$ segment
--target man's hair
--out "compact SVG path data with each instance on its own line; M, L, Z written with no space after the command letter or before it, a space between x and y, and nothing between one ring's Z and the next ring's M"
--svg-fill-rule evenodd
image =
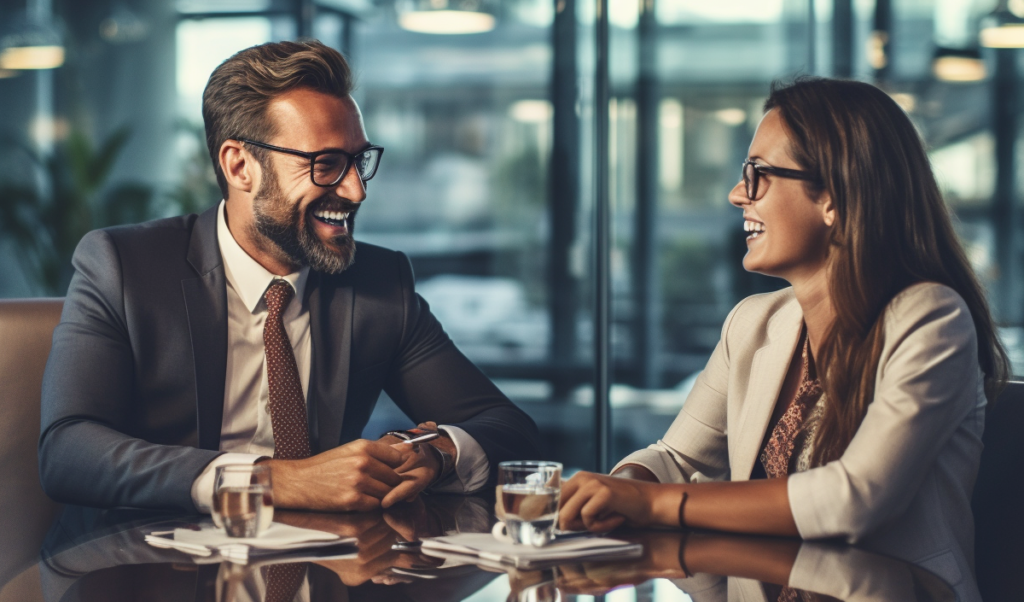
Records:
M211 75L204 92L202 110L208 147L219 186L226 199L228 195L228 184L219 163L219 149L226 140L244 138L265 142L276 134L274 125L267 115L267 107L274 98L288 91L304 88L342 98L347 97L353 89L352 74L347 62L339 52L315 40L308 41L267 43L242 50L221 63ZM266 153L258 147L249 147L258 160L264 164Z

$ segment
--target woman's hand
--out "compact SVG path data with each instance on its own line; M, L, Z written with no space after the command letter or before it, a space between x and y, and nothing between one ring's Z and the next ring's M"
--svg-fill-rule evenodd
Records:
M658 485L630 479L586 472L579 472L562 485L559 519L561 528L567 530L609 531L623 525L635 527L649 526L654 523L654 504L659 496Z

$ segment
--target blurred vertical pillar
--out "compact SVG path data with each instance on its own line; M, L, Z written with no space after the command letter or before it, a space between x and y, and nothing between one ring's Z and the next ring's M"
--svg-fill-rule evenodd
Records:
M839 78L848 78L853 76L853 13L852 0L834 0L832 29L833 37L833 76Z
M871 39L873 64L875 81L880 85L884 85L891 79L893 59L892 51L893 47L892 33L893 13L892 0L876 0L873 18L873 30Z
M807 56L806 60L807 64L806 70L809 74L813 74L817 73L817 23L816 0L807 0L808 5L807 14Z
M313 34L313 24L316 12L315 0L293 0L293 5L295 13L296 29L298 39L310 38Z
M553 107L553 136L549 178L549 209L550 231L548 266L549 302L551 330L550 364L554 367L551 376L554 399L564 398L575 384L571 373L577 359L577 307L579 300L576 277L572 268L572 250L575 240L579 185L580 132L578 110L578 90L576 0L552 0L557 4L552 30L553 61L551 87L551 99Z
M355 34L356 17L348 13L341 14L343 27L342 34L341 51L350 64L354 62L353 51L355 46L355 42L354 38Z
M1015 237L1017 226L1017 198L1015 171L1017 161L1016 150L1018 133L1019 89L1016 63L1018 51L1014 49L994 49L995 63L992 96L992 129L995 139L996 182L991 211L991 216L995 245L995 260L998 267L998 278L996 288L996 309L999 322L1006 324L1018 324L1021 320L1021 303L1015 294L1018 264Z
M36 152L42 157L48 157L53 154L55 139L54 116L54 69L39 69L34 72L36 84L36 102L35 115L31 128L31 137L36 147ZM27 4L27 10L29 18L39 23L49 23L53 20L52 11L52 0L29 0ZM48 195L46 174L40 170L39 179L40 192L44 195Z
M637 109L637 190L633 260L635 318L634 331L637 384L645 388L656 388L660 386L660 340L661 303L658 252L657 210L659 186L659 93L657 69L657 23L655 11L655 0L641 0L638 27L638 79L636 95Z
M609 470L611 437L610 410L611 360L611 311L610 260L611 238L609 174L609 127L610 77L609 0L596 0L597 12L595 39L596 46L594 110L595 124L595 194L594 225L595 240L594 283L595 287L594 320L594 347L595 371L594 390L595 430L597 442L595 463L598 471L603 473Z

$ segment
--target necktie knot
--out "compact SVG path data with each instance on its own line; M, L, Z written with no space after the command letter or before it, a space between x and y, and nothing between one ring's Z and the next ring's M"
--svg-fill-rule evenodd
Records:
M287 282L283 280L275 280L268 288L264 296L270 315L275 317L281 315L283 309L289 302L294 295L294 291L291 285Z

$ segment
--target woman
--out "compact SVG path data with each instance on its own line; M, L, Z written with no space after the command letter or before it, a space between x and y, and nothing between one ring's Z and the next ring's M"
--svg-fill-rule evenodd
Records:
M560 513L561 527L602 531L622 525L688 527L809 538L839 537L873 546L932 568L953 582L973 571L973 528L970 499L981 452L984 407L1005 380L1007 359L998 341L986 301L955 234L921 142L907 115L883 92L865 83L813 78L773 88L743 167L743 179L730 191L729 201L743 212L748 249L744 269L787 279L791 288L745 299L730 312L717 348L663 440L624 459L609 476L582 473L565 483Z

